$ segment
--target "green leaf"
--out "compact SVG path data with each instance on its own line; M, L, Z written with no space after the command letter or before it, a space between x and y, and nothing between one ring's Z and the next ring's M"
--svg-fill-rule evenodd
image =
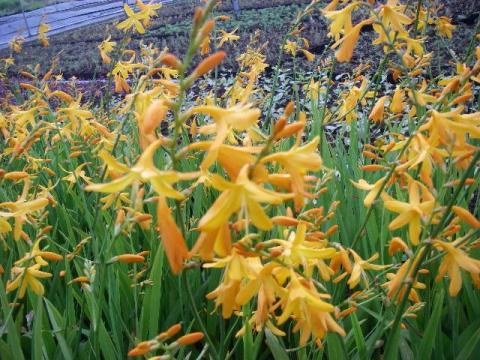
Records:
M442 288L439 293L437 293L435 297L433 310L429 321L424 332L424 335L420 345L418 357L420 359L430 359L431 355L435 341L436 335L439 329L443 306L445 292Z
M326 337L326 341L328 353L328 358L331 359L348 359L348 355L347 355L345 347L343 343L343 339L338 334L334 333L328 333Z
M470 338L467 342L462 348L459 354L457 355L456 360L459 360L470 359L472 354L480 340L480 328L475 331L475 332Z
M43 312L43 304L42 297L39 296L37 299L37 305L34 319L33 334L33 341L32 358L36 360L36 359L41 360L42 358L42 354L43 338L42 334Z
M60 313L55 307L48 299L44 298L45 303L54 334L60 346L64 359L69 360L73 359L71 351L67 343L63 334L65 331L65 323L64 319Z
M350 317L352 324L352 328L357 348L359 358L361 359L365 359L367 358L366 351L366 345L364 336L360 325L357 317L355 313L351 313Z
M289 359L288 355L286 351L279 341L277 337L269 330L265 329L266 342L271 352L274 359L277 360L287 360Z

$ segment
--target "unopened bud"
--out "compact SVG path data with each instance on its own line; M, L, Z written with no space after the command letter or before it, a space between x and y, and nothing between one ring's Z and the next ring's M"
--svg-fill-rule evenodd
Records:
M221 63L226 56L226 53L223 51L219 51L205 59L200 63L194 71L192 75L194 79L198 78L202 76L216 67Z
M177 340L176 342L180 345L190 345L195 343L203 339L204 338L204 334L201 332L194 332L196 333L191 333L183 336L178 339Z

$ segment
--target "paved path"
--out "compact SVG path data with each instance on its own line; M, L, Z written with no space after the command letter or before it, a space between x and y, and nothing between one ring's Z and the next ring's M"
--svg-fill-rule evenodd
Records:
M70 0L68 1L48 6L25 13L25 17L22 13L6 16L0 18L0 49L8 47L9 41L16 35L23 35L27 41L35 40L38 33L38 27L42 19L51 26L51 30L46 35L52 35L84 26L123 16L123 0ZM174 0L155 0L155 2L168 3ZM126 0L130 5L134 4L136 0Z

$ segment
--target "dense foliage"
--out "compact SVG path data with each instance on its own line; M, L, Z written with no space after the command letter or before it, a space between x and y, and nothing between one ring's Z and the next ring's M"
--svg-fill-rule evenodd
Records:
M152 359L185 358L305 359L380 358L473 358L480 346L479 314L480 288L479 231L480 46L478 24L460 59L436 69L426 45L429 34L448 49L455 27L433 2L332 1L326 5L314 0L304 6L279 6L286 19L271 36L274 46L247 25L253 11L244 10L244 19L231 20L214 0L193 11L191 25L156 26L154 20L161 6L139 0L136 7L125 6L126 18L101 40L91 37L107 77L96 98L84 97L75 78L65 83L55 60L48 67L18 65L24 45L21 38L11 39L11 55L1 59L1 75L5 88L0 107L0 277L0 353L7 359L146 357ZM317 55L303 29L320 16L327 18L329 47ZM363 36L379 55L378 67L367 64L349 65ZM152 33L167 41L169 31L182 34L169 49L155 46ZM40 25L39 42L43 48L53 48L46 23ZM276 19L262 10L254 13L270 24ZM230 54L243 36L248 39L235 57ZM228 61L238 64L229 73L218 70ZM270 62L267 53L280 55ZM71 43L81 47L86 38Z

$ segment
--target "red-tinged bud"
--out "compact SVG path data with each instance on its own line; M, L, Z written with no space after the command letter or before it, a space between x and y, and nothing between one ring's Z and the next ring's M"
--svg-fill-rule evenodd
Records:
M165 118L167 113L168 109L165 105L164 101L160 100L155 100L147 109L145 113L144 119L141 131L145 134L149 134L153 132L160 124Z
M339 228L338 224L336 224L332 226L327 230L326 235L329 236L333 235L336 231L337 233L338 228Z
M467 210L463 208L457 206L453 206L452 209L455 214L463 221L471 226L475 229L479 229L480 227L480 221L472 214Z
M284 113L287 118L294 112L295 108L295 103L292 101L290 101L285 108L285 109Z
M172 68L177 69L177 70L181 68L182 64L180 60L174 55L170 53L167 53L160 58L160 62Z
M20 74L25 77L32 79L35 79L35 76L28 72L24 71L20 71Z
M372 164L370 165L366 165L361 167L362 170L365 171L378 171L387 169L385 167L381 165Z
M193 78L196 79L202 76L210 71L219 65L223 60L226 56L226 53L223 51L219 51L205 59L199 64L192 74Z
M72 152L69 156L71 158L76 158L82 155L83 152L81 151L76 151Z
M193 24L194 26L198 26L199 22L200 22L204 15L204 11L202 8L198 7L195 10L195 12L193 18Z
M273 133L275 135L282 131L287 124L287 120L286 117L283 116L278 119L274 126Z
M47 260L54 261L59 261L63 259L63 256L59 254L52 252L46 251L42 251L38 253L38 255Z
M209 35L213 29L215 25L215 20L211 19L207 21L206 21L204 25L201 30L201 38L203 39Z
M24 89L32 91L41 91L38 88L30 84L26 83L20 83L19 86L23 89Z
M127 264L134 263L142 263L146 260L143 256L132 254L124 254L113 257L107 263L119 262Z
M29 176L30 175L26 172L22 171L12 171L14 172L9 172L3 175L5 179L9 180L13 180L15 181L23 179Z
M181 324L178 323L170 327L166 332L166 333L168 337L172 337L176 335L181 329L182 328Z
M45 226L41 231L39 235L39 237L50 232L53 228L53 226L51 225L47 225L49 226Z
M133 357L137 356L141 356L149 352L151 348L151 344L150 341L144 341L140 343L136 346L136 347L128 352L128 356Z
M362 152L365 157L372 159L378 159L379 157L377 155L370 151L365 150Z
M285 126L280 132L275 135L275 139L279 139L288 137L293 135L299 132L300 131L302 131L305 125L303 122L296 122Z
M152 215L148 214L138 214L140 215L136 215L133 219L133 221L137 223L141 223L145 221L148 221L152 219Z
M196 333L191 333L183 336L178 339L177 340L176 342L180 345L190 345L195 343L203 339L204 338L204 334L201 332L194 332Z

